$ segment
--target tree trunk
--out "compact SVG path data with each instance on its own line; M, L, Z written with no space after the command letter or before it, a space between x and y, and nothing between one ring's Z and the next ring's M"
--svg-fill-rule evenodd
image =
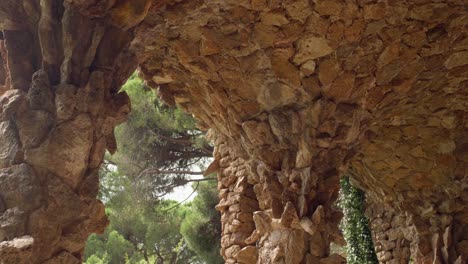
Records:
M81 263L84 245L89 234L103 232L108 222L101 202L96 200L98 189L98 172L105 150L115 151L114 127L125 119L130 110L129 99L125 93L118 93L119 88L136 67L136 58L129 50L129 44L133 37L131 28L143 18L149 7L149 1L140 1L145 7L130 17L121 16L127 11L125 6L116 6L110 9L104 5L98 6L90 14L85 6L67 1L50 0L40 1L17 1L21 6L9 1L2 1L0 9L7 9L6 14L0 10L0 23L3 33L0 43L0 197L0 261L7 264L38 263Z

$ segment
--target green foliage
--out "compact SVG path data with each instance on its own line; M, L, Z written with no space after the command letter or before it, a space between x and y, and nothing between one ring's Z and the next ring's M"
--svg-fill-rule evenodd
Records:
M179 109L164 106L153 92L144 85L134 74L122 88L131 96L132 110L128 122L118 127L115 132L118 145L118 152L112 156L106 156L106 164L101 168L99 198L105 202L110 224L104 234L90 236L85 249L85 264L141 264L145 263L172 264L222 263L219 253L220 227L219 215L214 209L217 199L216 184L201 183L198 195L192 203L179 205L174 201L162 200L163 196L174 188L187 182L188 176L175 173L160 174L146 171L175 170L190 170L195 166L202 166L205 159L211 156L212 147L206 143L203 133L196 128L194 119ZM190 225L190 218L196 222L190 235L182 236L181 227ZM205 247L196 251L193 245L194 238L205 241Z
M88 240L85 251L85 258L89 261L108 261L113 264L153 263L152 258L163 263L179 264L186 263L200 263L199 258L188 247L179 230L188 210L185 206L180 206L170 210L178 202L165 200L155 202L144 198L137 188L131 184L127 177L116 171L101 171L101 181L103 190L111 195L106 196L106 212L111 223L103 235L92 235ZM113 184L118 182L123 184L119 190ZM109 176L114 180L108 180ZM111 183L110 187L105 185Z
M146 193L148 198L157 199L170 192L176 187L185 184L189 175L174 173L157 173L162 170L191 170L194 164L200 164L210 157L213 149L206 141L203 133L198 129L192 116L184 113L181 109L164 105L154 93L144 85L143 81L134 74L127 82L122 89L129 94L132 104L132 109L127 122L117 127L115 133L118 144L118 152L108 159L118 165L120 172L126 175L140 188L140 192Z
M134 74L124 86L122 89L129 94L132 102L132 110L127 122L119 126L116 130L116 137L118 140L118 147L120 151L112 159L117 161L121 158L124 162L119 168L126 173L143 168L155 167L160 169L165 168L186 168L195 161L201 158L209 157L212 149L209 145L203 144L195 144L198 142L203 142L204 134L196 128L195 122L192 116L185 113L180 109L164 105L154 93L154 92L145 86L141 79Z
M100 238L97 234L91 234L88 239L85 248L84 253L84 257L86 261L87 264L103 264L109 262L109 258L105 247L105 242L102 240Z
M364 202L365 196L362 191L352 186L349 181L349 178L346 177L341 179L341 188L339 200L339 206L342 208L344 215L341 225L345 239L347 243L346 249L347 253L347 260L349 264L378 264L378 262L375 251L369 226L369 222L364 213Z
M126 259L129 255L131 255L135 254L134 250L133 245L122 236L118 231L114 230L112 230L109 234L107 238L106 248L108 253L109 254L111 263L122 263L122 260L124 260L124 264Z
M98 255L93 255L88 258L87 258L86 262L83 263L88 264L109 264L110 262L110 260L107 253L103 253L105 254L101 257L96 256Z
M220 214L213 209L218 201L216 183L214 182L202 182L198 189L198 194L192 203L186 217L182 223L181 227L181 231L190 248L200 256L208 264L213 264L224 263L224 262L220 254L220 243L213 243L213 241L220 241L221 227Z

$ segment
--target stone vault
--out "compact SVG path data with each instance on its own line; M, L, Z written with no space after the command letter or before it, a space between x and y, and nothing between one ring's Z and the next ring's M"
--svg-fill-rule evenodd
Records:
M337 226L342 215L333 206L339 190L339 177L345 173L351 174L354 183L366 191L375 244L380 263L420 263L463 264L468 262L468 16L466 1L461 0L397 0L393 1L353 0L40 0L0 0L0 207L0 261L4 263L81 263L84 244L89 233L103 231L107 223L102 202L96 200L98 172L105 150L115 151L114 127L124 120L130 109L128 97L118 89L138 66L141 75L169 105L178 104L197 118L201 127L207 130L216 147L210 171L217 171L220 202L217 208L223 215L222 253L227 263L335 264L345 262L344 258L330 252L330 243L344 244Z

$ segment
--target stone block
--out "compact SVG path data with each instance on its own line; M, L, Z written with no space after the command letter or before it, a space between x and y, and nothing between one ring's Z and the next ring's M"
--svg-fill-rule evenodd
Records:
M18 136L17 131L14 126L14 124L10 121L0 122L0 169L5 168L17 162L20 158L20 142Z
M382 251L377 253L377 257L380 262L384 262L384 263L392 258L392 253L389 251Z
M400 238L403 238L403 234L401 229L397 228L395 229L390 229L386 231L387 236L389 241L394 241Z
M257 248L254 246L247 246L243 248L234 255L234 257L239 263L246 264L256 263L258 254L257 252Z
M76 187L79 182L82 178L87 168L88 159L93 141L93 128L89 116L84 114L78 116L73 120L61 124L52 131L46 140L37 148L26 150L25 155L25 160L32 165L47 169L59 176L72 187Z
M346 263L346 259L341 256L337 254L333 254L329 256L330 257L320 259L320 264L339 264Z
M257 146L261 146L267 144L273 144L274 142L274 137L272 133L269 125L263 122L249 121L247 121L242 124L242 127L247 136L247 137L253 145Z
M297 52L294 57L293 61L296 65L300 65L307 61L322 57L327 55L333 52L333 49L329 46L328 41L324 38L317 37L313 36L305 36L298 40L297 47Z
M38 147L43 141L52 128L54 123L52 115L48 112L40 110L33 110L31 111L27 111L18 116L16 123L18 128L19 136L22 144L25 149Z
M0 169L0 195L5 205L6 209L16 207L23 211L28 212L38 207L41 203L42 192L41 185L33 169L28 165L23 163L19 165L15 165L5 169Z
M3 95L0 96L0 121L4 121L9 120L12 115L16 113L20 108L22 104L25 100L25 94L23 91L15 89L14 89L6 91Z
M310 237L309 244L310 242L310 253L314 256L319 258L325 255L327 247L326 248L326 244L320 232L315 232L313 236L312 234Z
M225 253L226 258L234 258L234 257L241 249L242 248L238 245L233 245L233 246L226 248Z

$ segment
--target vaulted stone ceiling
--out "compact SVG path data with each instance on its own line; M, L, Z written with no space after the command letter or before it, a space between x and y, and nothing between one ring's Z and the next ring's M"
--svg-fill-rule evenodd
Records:
M0 195L3 201L0 234L0 259L8 263L79 263L85 239L90 232L102 231L106 224L102 204L96 200L97 170L105 149L116 151L112 128L124 119L129 110L127 97L117 89L139 65L140 74L168 104L177 104L194 114L202 128L208 129L215 146L215 161L209 168L218 171L221 211L223 224L222 253L228 263L342 263L344 259L329 252L329 242L343 243L337 227L341 215L332 208L339 188L338 178L345 173L351 174L355 183L367 191L371 221L382 223L373 229L381 263L407 263L410 252L415 263L465 263L468 259L468 80L468 14L464 1L348 1L215 0L183 1L65 0L21 1L5 0L0 5L0 27L3 31L1 43L0 98Z

